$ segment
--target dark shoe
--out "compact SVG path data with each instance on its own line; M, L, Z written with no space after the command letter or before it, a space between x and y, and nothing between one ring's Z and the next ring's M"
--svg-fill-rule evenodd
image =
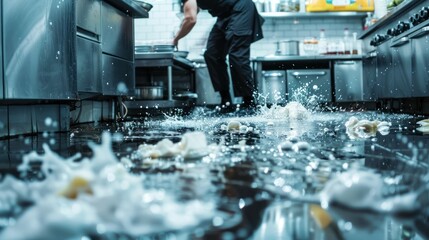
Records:
M219 113L221 114L225 114L232 113L236 111L236 106L232 104L229 104L225 105L221 105L219 108Z
M257 105L255 101L252 96L243 96L243 101L241 105L240 103L240 108L256 108Z

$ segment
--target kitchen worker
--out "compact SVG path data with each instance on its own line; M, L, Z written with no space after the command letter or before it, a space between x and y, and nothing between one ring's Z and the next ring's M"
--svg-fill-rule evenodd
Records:
M232 103L230 92L228 69L226 58L228 54L230 72L235 96L241 96L244 102L239 106L242 108L253 108L257 105L254 98L255 88L252 71L250 64L250 44L263 38L262 27L264 20L258 13L252 0L180 0L183 7L184 16L180 27L173 40L173 44L177 46L180 39L184 37L192 30L196 23L197 15L199 9L207 10L213 17L217 17L217 20L210 32L204 57L214 89L220 93L221 99L222 112L233 112L235 108Z

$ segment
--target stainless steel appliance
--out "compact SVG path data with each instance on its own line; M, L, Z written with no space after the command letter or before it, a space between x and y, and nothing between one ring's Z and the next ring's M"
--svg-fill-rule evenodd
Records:
M307 101L307 99L312 98L320 102L328 102L332 101L332 89L330 69L314 69L310 70L304 69L298 69L296 70L287 70L287 88L288 96L290 101L304 100Z
M0 94L0 100L4 98L4 83L3 64L3 57L0 57ZM3 31L0 31L0 39L1 47L3 44L3 40L2 42L3 36ZM0 47L0 56L3 56L3 49L4 48ZM2 21L3 21L1 17L0 20L0 26L4 25L2 23ZM2 7L0 3L0 13L2 13ZM2 135L2 133L0 129L0 138ZM0 109L0 113L2 111L1 107ZM1 118L0 120L1 122Z
M76 2L76 22L77 28L76 27L77 35L76 48L77 66L77 87L79 94L79 98L82 99L96 95L101 94L101 48L101 0L80 0Z
M74 12L75 1L62 1L60 5L57 1L41 0L35 1L21 0L2 1L2 29L4 33L3 38L4 84L5 99L39 99L68 100L77 98L76 75L75 10Z
M266 101L262 103L272 104L276 103L281 104L287 102L286 79L286 71L279 71L275 70L273 71L262 71L262 76L261 81L258 85L259 93L264 97L262 98Z
M362 61L363 73L363 86L362 84L363 90L363 101L376 101L378 97L376 92L377 84L376 65L377 67L376 56L376 51L373 51L364 56Z
M163 99L163 87L161 86L142 86L137 88L136 87L135 94L137 99L153 100L158 99Z
M101 7L101 34L102 64L102 91L103 95L134 95L135 91L134 56L134 29L133 18L122 11L103 1Z
M391 43L390 48L391 48L393 69L389 71L393 72L393 78L389 81L387 81L387 87L390 91L390 98L407 98L411 97L412 89L412 78L411 74L412 68L410 58L411 60L411 43L408 37L405 36L395 40Z
M8 106L0 106L0 137L3 137L8 135L8 127L9 129L8 122Z
M391 85L394 78L394 72L390 70L393 69L392 53L388 43L385 42L377 46L377 52L376 56L377 66L377 81L376 90L378 98L389 98L393 96L393 92L391 90L388 86Z
M429 50L428 46L429 38L429 26L427 26L422 28L410 35L410 37L412 40L412 51L411 56L412 70L413 76L412 74L413 92L413 97L429 97Z
M334 61L334 77L335 99L337 102L358 101L363 101L363 82L362 65L362 61Z

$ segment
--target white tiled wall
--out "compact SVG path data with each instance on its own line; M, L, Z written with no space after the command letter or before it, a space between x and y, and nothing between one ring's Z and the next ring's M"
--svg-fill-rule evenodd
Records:
M302 18L298 19L284 18L267 18L263 27L265 38L252 45L251 56L263 56L275 53L275 41L285 39L302 40L308 37L318 37L320 29L325 29L326 37L334 40L343 37L344 28L348 28L351 33L356 32L360 34L362 30L362 19L358 18ZM152 0L153 8L149 13L150 17L147 19L135 19L135 28L136 44L141 43L163 41L171 41L173 37L173 33L179 28L181 20L179 12L179 7L176 0ZM190 56L198 56L204 48L210 30L216 19L212 17L207 12L203 11L198 14L197 24L190 34L180 41L179 46L179 50L187 50L191 52Z

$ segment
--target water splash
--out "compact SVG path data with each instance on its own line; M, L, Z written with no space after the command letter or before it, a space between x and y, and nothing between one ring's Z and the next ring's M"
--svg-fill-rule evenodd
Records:
M174 196L161 189L144 189L142 183L144 178L131 174L126 167L115 156L112 150L112 136L107 132L103 132L101 145L90 141L89 146L93 152L93 157L81 159L81 155L77 154L67 159L63 158L51 150L47 144L43 146L44 154L32 152L24 157L23 162L18 168L24 177L31 170L34 163L41 164L41 171L44 177L41 181L26 182L7 176L0 184L0 207L3 206L3 210L10 210L15 207L21 202L29 202L33 204L19 217L14 225L7 228L0 233L0 239L55 239L59 236L66 238L78 237L84 234L97 234L97 226L104 226L107 232L125 233L135 236L185 228L194 226L213 217L215 209L214 202L205 200L204 203L197 199L178 202ZM193 145L187 145L189 151L193 150ZM178 216L185 216L186 212L186 218L180 217L181 221L177 221Z

